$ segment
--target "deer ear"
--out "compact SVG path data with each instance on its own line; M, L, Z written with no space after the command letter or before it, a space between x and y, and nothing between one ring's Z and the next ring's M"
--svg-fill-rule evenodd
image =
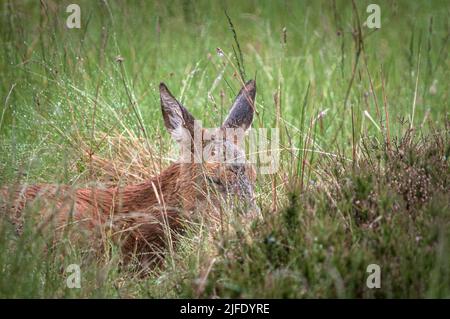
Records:
M250 126L252 124L255 107L254 104L256 92L256 83L254 80L250 80L242 87L233 104L227 117L224 122L222 126L224 128L241 128L246 131Z
M172 138L178 142L182 142L188 138L189 142L194 136L194 123L195 119L188 111L188 110L184 107L177 101L164 83L160 83L159 89L160 93L161 107L165 126L172 136Z

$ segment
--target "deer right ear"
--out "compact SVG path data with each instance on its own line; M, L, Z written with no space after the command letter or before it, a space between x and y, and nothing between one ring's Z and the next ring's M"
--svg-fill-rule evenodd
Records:
M242 128L245 132L251 125L253 120L253 116L255 112L255 106L254 106L256 91L256 83L254 80L250 80L242 87L235 100L231 108L229 113L222 126L224 128Z
M173 139L180 143L185 140L189 138L189 142L194 136L194 124L195 118L188 112L186 108L181 105L174 97L164 83L160 83L159 89L160 93L161 107L165 126L170 133Z

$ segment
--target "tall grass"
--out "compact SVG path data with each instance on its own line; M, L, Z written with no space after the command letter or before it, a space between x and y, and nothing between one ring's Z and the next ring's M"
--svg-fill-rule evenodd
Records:
M174 159L170 138L164 130L157 87L162 80L207 128L220 124L244 78L256 77L258 85L255 127L279 127L281 160L277 174L258 176L257 200L264 217L243 230L236 221L228 221L228 232L212 234L203 220L192 224L164 266L144 278L120 264L120 254L114 245L101 257L86 246L72 243L69 236L55 246L47 233L38 233L31 217L20 237L4 217L0 225L0 297L450 297L449 272L448 113L449 41L447 1L380 1L382 26L377 32L364 26L368 1L232 1L225 4L208 1L131 2L119 1L81 1L82 29L67 29L65 25L67 1L4 1L0 1L2 51L0 58L0 185L46 182L79 185L93 183L134 183L158 172ZM382 288L371 290L365 286L367 264L378 263L382 270ZM68 264L81 264L82 289L68 289L66 283ZM28 208L26 215L35 216L39 206Z

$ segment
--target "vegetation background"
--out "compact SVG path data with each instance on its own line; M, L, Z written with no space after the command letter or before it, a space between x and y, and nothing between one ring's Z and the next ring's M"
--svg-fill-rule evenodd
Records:
M190 229L163 267L144 278L120 267L120 255L113 245L108 255L93 258L88 249L63 239L53 250L44 252L49 239L31 221L18 237L5 217L0 221L0 297L154 297L261 297L294 298L450 297L449 142L449 1L377 1L381 9L381 29L375 30L363 25L370 14L365 10L372 1L111 1L1 1L0 108L0 185L46 182L85 185L91 182L136 182L154 174L170 162L171 141L164 129L159 102L158 85L162 80L207 128L220 124L241 84L240 76L257 79L257 116L253 127L278 127L280 132L281 166L276 174L258 176L258 201L264 216L244 234L238 225L230 225L220 239L209 240L208 230L200 224ZM66 6L75 2L81 7L81 29L66 28ZM82 273L81 289L66 288L67 265L80 264ZM381 289L369 289L366 285L368 264L381 266ZM28 214L36 213L39 207L29 208Z

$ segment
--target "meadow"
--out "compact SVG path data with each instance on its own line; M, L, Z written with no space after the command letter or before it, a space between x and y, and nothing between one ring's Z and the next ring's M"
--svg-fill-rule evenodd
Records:
M0 0L0 71L0 186L41 183L80 185L139 182L158 172L173 160L173 142L164 128L157 85L164 81L174 94L207 128L221 124L243 80L257 79L256 116L253 128L279 128L280 165L276 173L257 176L257 201L263 216L246 228L231 222L219 236L213 236L202 222L191 226L173 251L168 252L165 265L145 277L121 266L120 251L112 244L103 256L94 255L88 246L63 240L50 250L46 249L51 238L29 218L21 235L16 234L4 211L0 211L0 298L252 298L450 298L449 84L450 5L448 1L376 1L381 10L381 28L372 30L367 24L369 1L191 1L180 0L158 1L20 1ZM81 28L68 29L66 7L73 2L81 7ZM67 266L73 264L81 265L81 288L67 287ZM371 263L381 268L381 288L370 289L366 283ZM39 204L26 210L27 217L38 213Z

